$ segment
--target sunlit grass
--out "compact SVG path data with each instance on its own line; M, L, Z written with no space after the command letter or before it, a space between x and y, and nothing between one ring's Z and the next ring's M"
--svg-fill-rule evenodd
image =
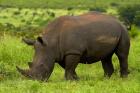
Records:
M14 25L16 27L22 26L24 25L28 25L28 22L32 24L29 25L38 26L39 26L40 22L45 21L46 21L47 24L48 20L52 17L48 14L48 12L53 13L55 14L55 18L60 16L73 14L75 15L79 15L83 13L89 11L87 10L74 9L70 11L69 11L66 9L40 9L42 8L32 9L24 8L19 10L18 8L4 8L6 9L1 9L0 12L1 10L0 17L0 23L2 24L6 24L8 23Z
M20 75L16 70L15 66L17 65L24 68L28 68L27 63L27 62L32 60L33 52L33 51L32 47L28 46L21 42L21 38L7 35L4 35L6 36L0 38L0 93L140 93L140 47L139 49L140 41L140 36L136 38L131 40L131 48L129 58L129 68L131 72L128 77L129 78L125 79L120 78L119 71L119 66L117 58L114 55L113 62L113 63L115 67L115 72L110 79L104 78L103 75L103 70L100 62L94 64L88 65L79 64L76 70L80 79L79 81L66 81L64 78L64 71L60 66L56 64L53 72L48 82L44 82L34 81L28 79Z

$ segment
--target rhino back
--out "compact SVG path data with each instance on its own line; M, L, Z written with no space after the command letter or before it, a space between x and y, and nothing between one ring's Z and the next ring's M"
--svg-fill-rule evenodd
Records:
M108 16L102 16L104 15L98 16L96 14L96 17L92 14L85 16L76 16L65 18L65 19L62 24L63 24L62 28L61 29L59 38L60 42L59 41L60 46L60 50L63 55L72 54L78 54L82 55L84 54L82 53L87 53L83 55L89 56L91 56L95 58L95 60L103 57L112 52L116 47L119 41L121 34L122 28L120 22L113 18Z

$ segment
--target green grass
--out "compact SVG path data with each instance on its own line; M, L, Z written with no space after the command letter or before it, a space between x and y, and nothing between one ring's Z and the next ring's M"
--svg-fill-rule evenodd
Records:
M113 57L113 63L115 68L115 72L110 79L104 78L103 75L103 70L100 62L93 64L89 65L85 65L79 64L76 70L80 79L79 81L66 81L64 78L64 71L60 66L56 64L53 72L48 82L42 82L30 80L20 75L16 70L15 66L17 65L24 68L28 68L27 63L27 62L32 60L32 57L34 52L32 47L28 46L21 42L21 38L19 37L18 37L6 35L0 37L0 93L140 93L140 47L139 49L140 41L140 36L136 37L135 39L131 39L131 48L129 56L129 68L131 72L128 77L129 78L125 79L120 78L119 73L119 65L116 56Z
M45 24L49 22L47 21L50 21L52 17L48 14L50 13L54 13L55 14L55 18L63 15L67 15L71 13L75 14L73 15L78 15L82 13L87 12L87 10L74 9L74 10L69 11L65 9L40 9L42 8L32 9L24 8L19 10L18 8L8 8L2 9L0 8L1 13L0 14L0 23L3 24L9 23L10 24L14 25L16 27L27 25L38 26L43 25L44 22Z
M119 73L119 65L118 60L116 56L113 57L113 63L115 68L115 72L110 79L104 78L103 75L103 70L100 62L93 64L89 65L85 65L79 64L76 70L80 79L79 81L66 81L64 78L64 70L56 63L55 68L48 82L42 82L30 80L22 76L17 72L15 67L17 65L23 68L28 68L27 62L32 60L34 52L33 48L28 46L21 42L21 37L12 36L4 34L5 35L0 35L0 93L140 93L140 50L139 46L140 44L140 35L131 40L131 46L129 58L129 68L131 72L128 78L124 79L120 78ZM56 16L54 17L58 17L62 15L69 15L72 13L76 15L89 11L87 10L82 10L76 9L68 11L66 8L70 7L84 8L88 8L98 6L109 6L113 2L123 5L136 4L140 3L140 0L117 0L117 3L113 0L106 0L108 1L102 0L68 0L70 1L64 0L27 0L0 0L0 14L0 24L10 23L16 27L20 27L22 28L28 26L42 26L43 22L48 23L50 17L47 12L54 12ZM110 14L117 15L116 8L107 8L107 13ZM133 29L132 37L135 33L139 33L137 29ZM49 9L51 8L64 8L66 9ZM5 30L0 28L0 33ZM17 7L15 8L6 8L8 7ZM34 12L37 15L33 16ZM31 7L33 9L27 9Z
M66 8L70 7L81 8L88 8L96 6L108 6L112 3L123 5L133 4L137 4L140 3L140 0L116 0L118 1L111 0L75 0L77 1L73 0L68 0L70 1L62 0L1 0L0 3L1 6L10 7L20 7L24 8L22 7L35 8L40 8L38 7L43 8Z
M41 30L43 28L51 21L60 16L67 15L79 15L88 11L89 10L85 10L75 9L69 11L65 9L46 9L38 8L34 9L22 8L23 9L15 8L1 8L0 6L0 33L6 32L14 34L12 33L14 32L16 34L24 36L34 37L36 33L37 35ZM53 16L54 15L56 16Z

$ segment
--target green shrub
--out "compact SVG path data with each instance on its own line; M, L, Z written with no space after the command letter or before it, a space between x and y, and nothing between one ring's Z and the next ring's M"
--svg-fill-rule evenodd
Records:
M55 17L55 13L53 12L47 11L47 12L49 16L54 18Z
M21 19L21 22L26 22L26 20L25 19Z
M136 5L122 6L118 9L118 12L120 16L120 19L126 23L126 24L131 26L133 24L137 25L134 20L137 20L134 18L138 17L137 12L140 11L140 5L138 4ZM137 16L136 17L136 15L137 15Z
M24 15L27 15L28 13L28 11L26 11Z
M114 2L113 2L109 4L113 7L118 7L120 5L118 3Z
M12 14L17 15L21 14L20 13L20 11L16 11Z
M135 16L134 23L135 24L140 27L140 11L137 11Z
M9 23L1 24L0 22L0 31L9 31L9 30L13 31L15 28L15 26L13 24Z
M67 9L68 11L73 10L73 7L68 7Z
M32 12L34 13L31 15L36 16L39 14L37 12Z
M106 12L106 9L103 7L92 7L94 8L89 8L89 11L97 11L102 12Z

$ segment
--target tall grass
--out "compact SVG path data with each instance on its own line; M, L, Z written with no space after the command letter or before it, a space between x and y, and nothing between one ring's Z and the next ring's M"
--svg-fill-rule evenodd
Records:
M16 75L15 67L16 65L20 65L29 60L30 60L33 52L31 48L29 47L28 49L26 45L21 42L20 38L14 37L12 37L8 35L5 36L0 38L0 71L1 79L10 79L15 78L14 75Z
M21 38L7 35L3 36L5 37L0 37L0 93L140 93L140 47L139 49L140 43L140 36L135 38L131 40L131 48L129 56L129 65L130 73L127 79L124 79L120 78L119 73L119 67L118 60L115 55L113 58L113 63L115 68L115 72L110 79L104 78L103 76L103 72L102 67L100 62L94 64L88 65L79 64L77 68L77 72L81 80L77 81L66 81L64 78L64 71L61 67L56 64L53 72L48 82L44 82L34 81L27 79L19 74L16 70L15 66L17 65L23 68L28 68L27 63L27 62L32 60L33 52L33 51L32 47L30 47L21 42Z

